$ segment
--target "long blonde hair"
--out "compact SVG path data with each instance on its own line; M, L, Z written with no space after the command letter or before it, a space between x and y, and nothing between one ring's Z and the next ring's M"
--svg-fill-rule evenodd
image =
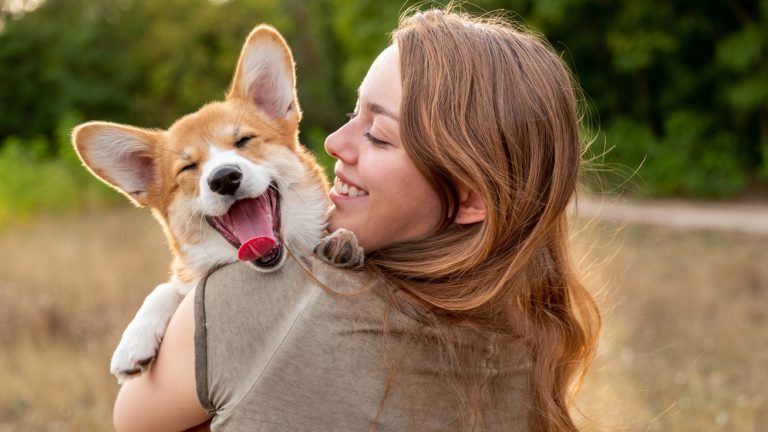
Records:
M568 411L572 393L583 377L594 353L601 320L593 298L574 274L568 247L567 209L577 187L582 153L576 95L578 90L565 64L541 38L500 18L480 18L449 10L431 10L406 13L392 37L399 48L403 97L400 112L400 130L405 149L442 200L443 222L427 239L387 247L369 254L365 268L411 302L419 305L442 336L441 353L465 382L465 391L459 392L466 429L486 429L482 413L494 395L470 371L483 353L462 341L461 327L486 336L499 363L521 339L531 358L529 429L539 431L571 431L577 429ZM461 187L474 191L482 197L488 212L483 222L467 226L453 224Z

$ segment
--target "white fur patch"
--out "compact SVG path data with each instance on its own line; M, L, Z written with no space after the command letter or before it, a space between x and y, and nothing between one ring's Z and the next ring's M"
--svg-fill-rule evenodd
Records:
M146 369L155 356L169 321L184 296L193 288L195 284L185 284L172 280L171 282L160 284L148 295L134 318L123 333L121 340L112 357L110 368L112 374L118 377L118 382L122 383L133 376L137 369Z
M200 272L201 276L205 274L211 269L221 265L237 261L237 250L231 245L217 232L206 223L208 222L203 222L205 226L200 228L206 231L202 242L195 244L183 244L182 247L187 263L192 266Z
M279 174L275 179L281 194L281 210L283 238L290 248L295 252L301 255L310 254L314 247L319 242L326 225L326 215L328 203L322 183L314 181L314 176L300 160L296 154L284 147L277 147L269 151L269 162L275 172Z
M320 240L326 226L327 200L323 185L293 151L283 146L271 145L266 152L266 160L252 161L234 150L225 150L212 145L209 149L208 159L201 167L201 176L199 186L199 196L192 198L177 198L169 209L169 227L179 241L186 263L202 275L217 266L237 261L237 249L230 244L205 221L205 216L219 216L226 213L236 200L261 196L273 182L280 193L281 238L293 253L303 256L309 255ZM243 172L241 183L234 195L222 195L211 191L207 181L217 169L227 165L236 166Z
M244 157L234 150L223 150L215 146L210 146L207 160L202 167L199 186L200 195L198 201L198 208L204 215L219 216L227 212L234 201L247 198L253 198L261 195L266 191L276 174L267 164L257 164ZM209 186L208 181L211 175L218 169L225 166L237 166L242 172L242 177L240 185L234 195L222 195L212 191Z

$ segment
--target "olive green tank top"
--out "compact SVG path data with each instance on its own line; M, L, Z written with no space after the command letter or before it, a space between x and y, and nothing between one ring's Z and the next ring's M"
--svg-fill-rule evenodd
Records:
M195 301L195 345L197 394L202 405L213 416L212 431L449 431L462 429L455 392L438 369L436 355L409 336L422 327L414 320L388 306L382 295L374 288L351 298L328 294L290 258L282 269L274 273L260 273L241 263L233 264L217 270L198 285ZM521 354L519 365L514 365L512 385L485 411L489 430L526 431L529 394L527 384L529 361ZM329 287L342 292L358 289L363 285L360 274L332 269L318 262L309 262L310 266Z

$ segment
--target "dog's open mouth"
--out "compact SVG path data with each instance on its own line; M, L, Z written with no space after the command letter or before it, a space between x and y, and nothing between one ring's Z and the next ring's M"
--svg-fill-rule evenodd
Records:
M232 205L227 213L221 216L205 216L208 223L216 230L231 244L238 249L238 259L245 261L250 261L257 266L265 268L273 267L280 261L283 251L283 247L280 236L280 225L279 192L275 186L271 185L263 195L257 197L238 200Z

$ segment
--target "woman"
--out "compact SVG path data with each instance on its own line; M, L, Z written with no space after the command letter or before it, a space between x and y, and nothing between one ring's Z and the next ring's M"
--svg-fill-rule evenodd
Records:
M568 254L566 209L575 192L581 156L574 85L560 58L538 38L498 20L483 20L452 12L428 11L405 17L393 35L393 44L378 56L360 87L357 106L348 123L326 139L326 151L337 159L329 227L353 230L367 253L364 275L376 282L369 289L349 294L364 285L362 276L327 272L319 277L341 296L331 295L312 284L283 293L253 292L261 277L236 264L215 272L194 294L185 300L169 326L156 364L149 374L125 384L115 405L115 426L127 430L184 429L216 415L211 426L225 430L511 430L560 431L577 430L567 410L573 386L583 376L595 347L600 318L592 298L575 277ZM260 328L248 314L275 316ZM233 324L227 321L241 315L246 317Z

